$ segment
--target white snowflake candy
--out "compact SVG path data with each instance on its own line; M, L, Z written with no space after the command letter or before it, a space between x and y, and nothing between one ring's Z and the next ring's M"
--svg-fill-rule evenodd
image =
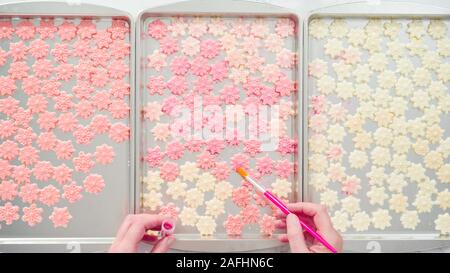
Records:
M360 212L358 212L353 215L351 220L351 224L356 231L360 232L368 230L371 223L371 219L369 215L366 212L362 211Z
M390 21L385 23L384 26L384 34L388 37L393 40L397 38L398 38L399 32L400 32L402 28L402 24L400 22L393 20Z
M331 36L337 38L341 38L345 37L349 29L347 25L347 24L346 20L342 19L334 19L329 26L329 32Z
M342 52L344 48L343 43L341 40L334 38L332 38L327 41L324 46L325 52L328 55L332 58L335 58L339 56Z
M175 200L185 197L186 195L187 184L183 182L182 182L178 179L175 180L175 181L168 183L167 184L167 189L166 194Z
M196 183L197 189L203 192L213 191L211 190L213 190L216 183L216 179L212 174L208 172L205 172L199 175Z
M442 154L436 151L430 151L429 153L425 155L424 160L425 167L429 168L427 169L438 170L443 164L444 163Z
M388 210L382 209L377 209L376 211L372 212L372 221L373 225L375 228L383 230L391 226L391 222L392 218L390 215Z
M210 216L199 216L197 221L196 226L199 232L202 236L209 236L214 234L217 225L215 220Z
M412 20L411 22L407 24L407 28L406 32L408 33L411 38L421 38L425 33L426 32L425 27L422 20Z
M317 39L321 39L327 36L328 34L328 26L323 20L319 19L314 19L310 21L309 26L309 34L313 37Z
M332 217L331 218L333 225L337 230L341 232L345 232L350 225L349 218L349 216L347 212L340 211L336 211Z
M439 39L444 38L447 32L447 26L443 20L437 19L433 19L435 20L430 20L427 30L429 35L434 39Z
M366 152L359 150L353 150L355 151L351 152L348 158L350 166L355 169L360 169L364 167L368 162L368 157L366 153Z
M450 193L448 189L445 189L437 194L436 201L437 205L444 210L446 210L450 208Z
M310 175L310 180L309 184L318 192L320 192L326 189L330 182L330 180L328 176L322 173L313 173L311 174Z
M328 207L329 208L331 208L338 203L338 196L336 191L328 189L320 194L320 203Z
M394 192L401 193L405 186L406 187L407 185L406 179L404 175L405 174L397 173L391 173L388 178L387 180L388 186L389 191Z
M434 221L436 230L437 230L443 235L450 235L450 217L449 213L444 213L446 214L441 214L437 216L436 220Z
M163 204L162 199L162 194L153 190L146 193L144 193L143 196L143 205L144 207L154 211L155 210L160 206Z
M317 172L321 172L325 170L328 166L328 161L325 155L321 154L314 154L312 155L311 155L308 163L311 170Z
M232 193L233 187L229 182L225 181L222 181L215 184L215 190L214 195L217 199L221 200L225 200L231 197Z
M349 214L350 216L353 215L361 210L360 205L360 199L353 196L349 196L344 198L341 200L342 211L343 210Z
M161 184L165 183L164 182L164 181L160 176L160 175L159 171L148 171L146 176L143 177L142 180L147 191L153 191L151 190L159 191L161 188Z
M213 217L214 218L224 213L225 213L225 205L224 201L215 198L212 199L205 202L206 205L205 214Z
M198 218L198 216L197 212L195 208L185 207L184 207L181 212L180 211L179 217L183 226L195 226L197 222Z
M433 204L431 196L431 194L420 194L418 193L413 203L413 204L418 212L421 213L430 212L432 208Z
M437 172L437 175L440 181L444 183L450 183L450 164L446 164L442 166L441 166Z
M405 195L397 193L395 194L393 194L389 200L388 204L389 202L390 209L397 213L400 213L405 211L408 205L408 199Z
M400 215L400 220L403 227L405 228L414 230L420 222L420 219L418 214L417 211L413 210L414 211L407 211L403 212L401 216Z
M196 164L195 162L187 162L180 166L180 175L183 179L184 180L192 182L196 180L198 178L199 174L199 169Z
M439 54L440 55L444 57L449 57L450 55L450 39L448 38L443 38L445 39L438 40L436 43L437 51Z
M201 191L195 188L193 188L186 191L185 203L190 207L195 208L196 208L200 206L204 203L204 193Z
M331 77L327 75L325 75L318 79L317 80L317 87L318 91L326 95L331 94L334 90L336 86L336 81Z
M365 83L369 82L373 72L372 71L369 65L370 64L357 64L355 68L352 71L356 82L361 83Z
M352 27L347 33L347 39L350 44L354 46L359 46L363 44L366 38L366 34L363 28L354 28Z
M384 187L378 187L372 186L368 192L366 194L369 199L369 203L372 205L378 205L382 206L387 198L388 197L385 191Z
M291 182L286 179L276 178L275 182L273 182L271 186L272 190L272 191L277 197L282 198L287 198L290 193L291 193L292 189Z

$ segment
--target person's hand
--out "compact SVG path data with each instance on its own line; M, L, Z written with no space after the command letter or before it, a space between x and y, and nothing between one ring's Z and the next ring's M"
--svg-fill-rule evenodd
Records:
M291 250L291 252L300 252L304 253L311 252L330 252L327 248L314 238L307 232L303 232L299 219L309 226L313 229L332 245L333 245L338 252L342 252L343 243L341 235L333 228L330 217L329 216L326 207L318 204L302 202L297 203L287 204L288 209L293 212L286 217L282 212L278 215L277 228L288 230L286 234L281 234L278 239L283 242L289 242Z
M145 232L149 230L160 230L162 222L166 217L158 215L144 214L139 214L135 215L128 215L125 219L118 231L115 239L108 252L120 252L127 253L137 252L141 241L155 244L150 252L159 253L166 252L175 240L174 236L167 236L159 240L156 236L149 235Z

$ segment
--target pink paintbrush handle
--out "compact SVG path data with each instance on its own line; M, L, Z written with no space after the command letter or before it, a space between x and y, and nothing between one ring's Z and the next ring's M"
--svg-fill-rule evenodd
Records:
M332 252L337 254L337 250L329 243L310 227L303 222L303 221L299 220L302 227L304 229L320 242ZM274 204L286 215L290 214L291 213L285 204L274 195L268 191L264 191L264 195Z

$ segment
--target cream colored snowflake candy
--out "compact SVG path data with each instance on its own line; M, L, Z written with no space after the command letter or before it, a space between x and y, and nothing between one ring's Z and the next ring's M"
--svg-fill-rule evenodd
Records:
M314 19L310 21L309 26L309 34L313 37L317 39L321 39L327 36L328 34L328 26L323 20L319 19Z
M386 68L388 61L388 60L385 54L383 53L375 53L370 56L368 60L368 63L371 69L378 72L383 70Z
M345 232L350 225L349 220L349 216L347 212L340 211L336 211L334 215L331 218L333 225L337 230L341 232Z
M384 24L382 20L377 18L370 18L364 28L367 34L370 35L374 35L379 36L383 34L384 30Z
M351 73L351 70L352 66L343 62L338 62L332 64L333 69L336 75L338 80L341 81L346 79L350 77Z
M444 213L446 214L442 214L438 215L436 220L434 221L435 225L435 229L439 231L442 235L450 235L450 217L449 213Z
M334 38L332 38L327 41L324 46L325 53L331 57L331 58L335 58L339 56L342 52L344 48L343 46L343 42L341 40Z
M408 169L407 175L411 181L419 182L425 179L426 178L425 171L426 173L426 169L419 163L411 163Z
M358 212L353 215L351 220L351 224L355 230L359 232L368 230L369 227L371 223L371 219L369 215L366 212L362 211L360 212Z
M412 62L411 62L409 58L401 58L397 60L396 61L396 71L402 75L405 76L409 76L410 73L414 70L414 66Z
M450 55L450 40L449 38L446 38L436 41L437 52L442 56L445 57L449 57Z
M312 135L309 140L309 149L311 152L318 153L324 152L326 150L328 146L328 142L326 138L323 134L314 134L316 135ZM450 140L449 142L449 150L450 148ZM450 149L449 152L450 154Z
M326 175L322 173L314 173L310 174L310 185L318 192L320 192L326 189L330 181L329 177Z
M382 88L391 88L395 86L397 79L396 75L393 71L387 70L385 70L378 75L378 85Z
M413 210L414 211L407 211L403 212L401 216L400 215L400 220L403 227L407 229L411 229L414 230L420 222L419 216L417 211Z
M340 99L345 100L349 99L354 96L355 92L355 90L352 82L346 81L338 81L336 85L335 91L337 95Z
M347 120L345 123L345 125L350 133L357 133L363 131L363 123L365 122L363 118L359 115L355 114L356 115L348 115Z
M366 39L363 45L363 48L367 50L371 54L378 52L381 50L382 38L381 36L374 34L368 34L366 37Z
M359 64L352 70L353 72L353 76L358 83L366 83L370 80L372 73L372 72L369 65L367 64Z
M376 129L373 136L374 136L375 142L378 145L384 147L389 147L392 142L394 137L391 130L388 128L382 127L380 127Z
M350 215L353 215L361 210L360 205L360 199L353 196L348 196L341 200L341 203L342 209Z
M372 222L374 227L378 229L384 230L386 228L391 226L391 221L392 217L390 215L388 210L383 209L379 209L373 212L372 213Z
M410 165L410 163L407 159L406 155L404 154L398 155L400 154L394 154L390 164L393 169L398 172L406 173Z
M396 193L397 194L393 194L389 200L389 203L390 209L397 213L400 213L405 211L408 205L408 200L406 196L402 194Z
M417 140L412 146L414 151L419 155L424 156L429 152L429 141L425 140Z
M286 179L277 178L275 182L271 184L272 192L278 197L283 198L287 198L290 193L291 193L292 189L291 182Z
M324 76L318 79L317 80L317 88L319 92L324 94L326 95L331 94L334 90L336 86L336 81L331 77L327 75L324 75Z
M412 78L416 86L423 87L428 86L431 81L431 75L429 71L427 69L423 68L417 68L412 76Z
M437 149L437 151L441 152L444 158L450 156L450 137L447 138L441 140Z
M186 191L185 203L190 207L195 208L196 208L200 206L204 203L204 193L201 191L195 188L193 188Z
M423 138L425 136L426 128L426 123L420 118L416 118L416 119L408 121L408 132L411 136L413 138L417 140L417 142L421 141L425 141L428 142L428 141L424 139L420 139ZM414 144L413 147L415 149ZM424 152L428 152L428 150Z
M436 137L439 143L442 137L442 129L439 125L441 121L440 114L441 116L441 112L436 106L432 105L424 110L424 114L422 117L426 123L430 126L434 126L440 130L437 135L433 137L433 139Z
M440 207L444 210L446 210L450 208L450 193L448 189L446 189L438 193L436 198L436 202L439 206Z
M391 173L387 179L388 187L389 191L400 193L402 192L404 187L406 187L407 183L404 174L398 173Z
M390 150L389 148L381 147L375 147L371 152L371 159L373 164L379 166L384 166L388 165L391 160L391 155Z
M406 100L402 97L394 97L390 103L390 111L397 117L404 117L406 112L409 109L408 105L408 101Z
M360 169L364 167L368 162L368 158L367 153L361 150L353 150L355 151L351 152L348 158L350 166L351 167L355 169Z
M373 142L371 133L363 131L364 132L359 132L352 138L355 148L358 149L365 150L369 148Z
M444 162L443 159L442 154L436 151L430 151L429 153L425 155L424 160L425 167L429 168L427 169L437 170L442 166Z
M218 199L223 201L231 197L232 193L233 187L229 182L225 181L222 181L215 184L215 189L214 196Z
M383 185L384 181L387 179L387 175L385 171L385 168L383 167L372 166L370 171L367 174L368 181L370 185L379 186Z
M409 34L410 38L421 38L426 32L425 27L422 20L412 20L411 22L407 24L407 28L406 32Z
M436 99L441 99L446 96L446 92L448 92L448 89L446 85L441 81L432 81L429 86L428 89L429 96Z
M203 192L213 191L211 190L213 190L216 183L216 179L213 175L208 172L204 172L198 176L198 179L196 184L197 188L198 189Z
M319 79L320 78L327 74L328 74L328 64L323 60L318 58L313 60L309 63L308 70L308 72L310 76L314 77Z
M446 164L442 166L441 166L437 172L437 175L439 179L442 183L450 183L450 164Z
M435 20L430 20L430 22L427 29L428 33L432 38L437 39L439 39L444 38L447 32L447 27L444 21L442 20L437 19Z
M418 189L418 194L422 194L431 195L437 193L438 191L436 187L437 183L436 181L427 177L423 180L417 185Z
M178 179L176 179L176 180L170 183L167 183L167 189L166 194L172 198L176 200L180 198L181 198L185 197L186 193L187 184L183 182L182 182Z
M380 205L382 206L387 198L388 197L385 191L384 187L380 187L372 186L368 192L366 194L369 199L370 204L373 205Z
M348 31L348 29L347 22L343 19L334 19L331 23L329 27L329 32L331 36L337 38L341 38L345 37Z
M419 194L417 194L413 204L416 208L416 210L420 213L431 212L431 211L433 204L431 197L431 194L421 193Z
M210 216L199 216L197 221L196 226L199 232L202 236L209 236L214 234L217 225L215 220Z
M162 201L162 194L153 190L146 193L144 193L143 196L143 206L151 210L155 210L160 206L163 204Z
M409 51L410 55L415 56L421 57L428 49L427 44L422 40L424 39L413 38L412 37L410 41L406 46L408 50L409 48Z
M428 139L430 143L435 144L439 142L442 138L444 131L438 124L434 124L432 125L427 127L426 134L427 141Z
M401 76L401 77L398 78L395 85L395 91L397 95L405 97L409 97L413 89L414 88L413 83L409 78Z
M165 183L164 182L164 181L160 176L160 175L159 171L148 171L146 176L143 177L143 182L146 189L146 190L151 191L153 190L158 191L161 189L161 184Z
M187 162L180 166L180 175L183 179L184 180L192 182L198 178L199 173L199 169L196 164L195 162Z
M347 33L347 37L348 43L349 43L354 46L359 46L363 44L366 38L366 35L365 31L361 28L351 28Z
M407 122L405 117L395 117L389 127L392 129L394 136L398 136L397 137L406 135L408 132L408 122ZM408 136L408 141L411 145L411 140Z
M321 172L325 170L328 166L328 161L325 155L321 154L312 154L310 157L309 164L309 168L313 171L317 172Z
M225 213L225 206L224 201L220 200L216 198L214 198L205 202L206 206L205 214L213 217L214 218L224 213Z
M179 217L183 226L195 226L197 222L198 218L198 216L197 212L195 208L185 207L184 207L181 212L180 211Z
M343 126L342 126L338 124L332 124L334 125L330 125L327 131L328 137L328 138L331 142L336 143L342 142L345 136L346 136L346 132Z
M390 21L385 23L384 26L384 34L392 40L398 38L399 33L402 28L402 24L400 22L393 20Z
M332 208L333 206L337 204L338 200L338 196L336 191L328 189L320 194L320 203L328 207L328 208Z
M431 69L434 70L438 69L439 65L440 61L441 63L441 58L437 52L433 51L428 51L422 55L421 58L422 66L427 69Z
M437 70L436 69L437 77L438 79L444 82L446 82L450 81L450 63L443 63L441 62ZM443 109L442 109L443 111L445 110ZM448 98L450 97L445 97Z

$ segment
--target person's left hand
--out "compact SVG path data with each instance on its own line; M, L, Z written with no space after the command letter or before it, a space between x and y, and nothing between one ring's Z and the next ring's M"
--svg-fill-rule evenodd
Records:
M114 252L131 253L138 252L140 241L153 243L154 245L151 252L156 253L162 253L167 251L175 240L174 236L167 236L158 240L157 236L152 236L145 233L149 230L160 230L162 222L166 217L158 215L144 214L139 214L135 215L128 215L125 219L118 231L115 239L108 252Z

